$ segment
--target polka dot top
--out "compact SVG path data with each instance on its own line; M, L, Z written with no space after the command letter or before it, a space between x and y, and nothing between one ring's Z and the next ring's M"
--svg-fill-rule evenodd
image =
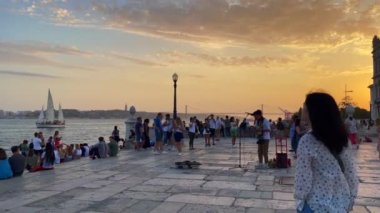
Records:
M323 143L317 140L311 133L307 133L300 139L297 151L297 160L295 180L295 197L297 204L297 209L302 210L305 202L307 202L311 209L315 212L344 213L351 211L357 194L359 180L356 173L356 165L353 159L351 150L345 148L339 156L343 162L344 168L344 174L342 171L337 160Z

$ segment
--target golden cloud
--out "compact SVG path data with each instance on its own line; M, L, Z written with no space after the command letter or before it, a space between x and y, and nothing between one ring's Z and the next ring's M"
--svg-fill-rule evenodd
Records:
M373 2L352 0L344 1L332 1L328 0L308 1L291 0L287 1L265 0L242 0L233 2L222 0L194 0L190 1L180 0L149 0L145 1L133 0L122 5L114 3L95 3L96 12L107 18L103 24L124 30L142 32L158 36L177 39L201 41L201 42L218 41L222 42L229 41L243 42L249 44L324 44L335 45L358 36L370 36L379 31L380 5Z
M177 51L163 51L156 54L156 57L169 63L176 64L184 64L188 63L194 64L199 63L206 64L212 66L260 66L267 67L295 63L296 61L295 59L290 57L266 56L256 56L258 57L244 56L239 57L233 56L217 56L206 53L185 52Z
M106 1L94 0L90 1L49 2L49 4L40 4L32 3L25 8L30 9L32 13L39 13L48 17L56 17L52 20L61 24L79 25L86 24L171 39L200 42L225 43L243 43L247 45L258 44L309 45L338 45L346 41L359 37L369 38L380 31L380 5L378 0L309 0L288 0L284 1L274 0L152 0Z

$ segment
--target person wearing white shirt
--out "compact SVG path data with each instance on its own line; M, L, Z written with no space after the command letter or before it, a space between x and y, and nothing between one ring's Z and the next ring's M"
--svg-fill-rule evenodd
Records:
M85 143L83 147L84 147L85 153L84 151L83 157L88 157L89 155L90 148L89 147L87 143Z
M59 151L56 149L54 149L55 162L53 163L58 164L60 164L60 158Z
M41 156L42 152L43 152L42 147L42 141L39 137L38 139L38 133L36 133L38 132L34 133L34 138L32 139L33 149L36 155Z
M296 201L297 212L323 212L346 213L352 211L357 194L359 181L356 170L356 165L352 154L352 150L348 149L348 140L343 121L341 119L338 107L334 99L329 94L323 93L312 93L307 95L302 114L303 119L308 120L311 125L311 130L301 138L298 146L295 179L295 188L294 197Z
M190 120L188 133L189 135L189 150L194 150L194 146L193 144L196 132L196 125L195 118L193 117L191 117Z
M264 118L261 110L257 110L250 115L254 115L257 135L258 141L257 139L258 149L258 155L259 163L256 168L267 168L269 160L268 153L269 146L269 142L271 138L270 134L271 128L270 122L265 118ZM263 164L263 157L264 159L265 164Z
M358 130L358 124L356 120L351 116L349 116L345 121L346 131L347 129L349 140L350 138L351 143L354 148L359 149L358 138L358 134L357 136Z

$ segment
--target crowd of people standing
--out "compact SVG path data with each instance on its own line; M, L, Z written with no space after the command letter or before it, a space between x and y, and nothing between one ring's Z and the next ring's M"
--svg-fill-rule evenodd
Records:
M170 114L165 114L165 118L162 113L158 113L156 117L153 120L154 135L155 139L153 143L152 143L149 132L149 119L143 119L139 116L137 119L133 130L131 130L129 139L134 141L135 150L146 149L153 145L153 153L158 154L164 154L176 148L178 155L182 155L182 150L184 146L184 137L189 139L188 145L189 151L194 150L194 141L198 138L204 138L204 147L210 147L216 145L219 140L223 137L231 137L231 142L232 146L236 146L236 138L238 137L238 133L246 130L249 125L245 119L242 123L239 123L239 119L235 119L234 117L225 116L224 118L218 116L216 117L212 114L208 116L202 121L195 117L190 117L188 124L183 120L180 117L172 118Z
M236 141L239 136L243 137L252 136L258 138L257 142L258 146L258 153L260 167L265 168L268 162L268 154L269 140L275 137L279 137L288 138L289 133L293 150L296 151L298 142L307 129L301 123L300 119L296 115L292 121L283 121L280 117L276 122L264 118L261 110L258 110L253 113L246 114L254 118L254 123L250 124L245 117L242 121L234 117L225 116L225 118L211 114L201 121L196 117L190 117L188 124L179 117L172 118L170 114L166 114L158 113L154 119L152 126L154 134L154 139L152 140L149 133L150 129L150 120L138 117L134 126L131 130L129 139L133 144L136 150L146 149L153 146L153 154L164 154L176 148L178 155L182 155L182 151L185 144L184 139L188 138L188 148L190 151L194 150L194 140L203 138L205 148L216 145L221 138L230 138L232 147L236 147Z

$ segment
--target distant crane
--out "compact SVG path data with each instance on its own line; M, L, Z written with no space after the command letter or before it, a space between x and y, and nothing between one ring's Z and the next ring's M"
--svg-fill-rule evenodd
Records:
M282 109L280 106L279 108L284 114L284 119L287 120L291 120L292 117L294 113L291 112L285 109Z

